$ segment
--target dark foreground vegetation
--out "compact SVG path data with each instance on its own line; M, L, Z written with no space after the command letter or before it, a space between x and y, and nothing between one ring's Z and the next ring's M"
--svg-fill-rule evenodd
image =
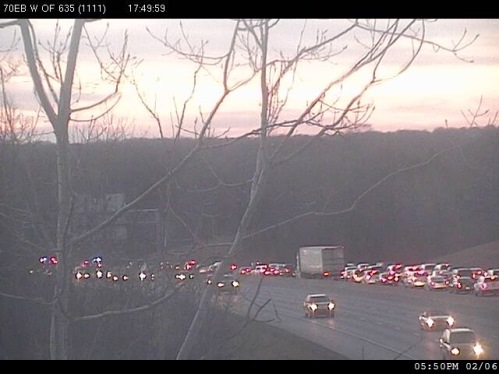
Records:
M441 129L431 132L403 131L392 133L369 132L319 139L314 146L290 162L283 162L266 186L265 197L252 224L255 234L244 241L246 249L236 261L242 264L253 260L293 262L299 245L344 244L350 261L399 261L404 263L422 261L499 239L499 128L463 129ZM245 209L259 141L249 139L221 147L227 140L211 140L213 147L197 155L170 184L152 194L104 235L94 237L73 250L71 261L77 261L99 253L108 262L153 258L182 258L181 252L188 249L207 262L220 254L209 245L231 240ZM52 232L44 232L41 226L55 231L57 206L56 191L55 146L50 143L13 144L4 141L0 146L0 237L2 262L0 266L1 292L39 300L3 298L0 304L0 356L4 358L48 358L48 346L52 285L50 276L29 276L29 271L40 256L50 254ZM194 144L190 139L173 144L166 140L131 139L118 142L99 142L71 145L73 181L73 232L84 231L111 213L113 209L100 206L111 196L122 194L124 204L152 184L172 165L184 156ZM80 359L173 359L195 312L199 289L183 289L148 311L84 320L74 320L71 324L72 357ZM172 285L164 284L155 290L144 290L142 285L135 288L74 288L71 300L71 315L97 315L108 310L120 310L144 305L172 291ZM203 335L209 343L201 346L214 348L215 335L226 322L217 320ZM219 351L200 350L200 356L238 358L221 346ZM292 146L298 148L308 137L295 137Z

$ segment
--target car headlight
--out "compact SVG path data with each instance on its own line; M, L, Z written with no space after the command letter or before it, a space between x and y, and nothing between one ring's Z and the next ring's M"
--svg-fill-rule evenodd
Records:
M450 315L447 319L447 323L451 328L454 325L455 321L453 317L451 316Z
M218 282L217 285L220 289L221 288L225 286L226 285L222 282Z
M473 348L474 351L477 356L481 355L484 351L482 347L478 342Z
M429 327L431 328L434 324L434 320L430 318L428 318L426 322L428 326Z
M333 310L335 308L335 304L332 302L331 301L328 305L328 309L331 310Z
M232 286L235 287L239 287L240 283L236 280L235 279L232 283Z
M318 310L316 309L318 308L316 304L312 304L309 306L312 311Z
M453 355L457 355L455 356L459 355L460 351L457 347L455 347L451 349L451 354Z

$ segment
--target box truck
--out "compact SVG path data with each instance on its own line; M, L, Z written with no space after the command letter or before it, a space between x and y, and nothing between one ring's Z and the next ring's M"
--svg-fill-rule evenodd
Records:
M297 256L297 273L300 278L332 278L339 279L345 266L345 260L344 247L340 245L336 245L334 246L306 246L299 248Z

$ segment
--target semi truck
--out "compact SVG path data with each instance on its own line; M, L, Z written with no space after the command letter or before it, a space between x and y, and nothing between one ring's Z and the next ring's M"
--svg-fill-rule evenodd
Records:
M339 245L333 245L327 246L308 246L300 247L297 256L297 273L300 278L330 278L339 279L345 266L345 251L343 246Z

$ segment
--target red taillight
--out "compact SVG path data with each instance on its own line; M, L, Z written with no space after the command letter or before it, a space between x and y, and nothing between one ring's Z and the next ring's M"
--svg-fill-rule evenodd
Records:
M326 271L326 272L323 273L324 278L325 277L327 277L331 274L330 273Z

